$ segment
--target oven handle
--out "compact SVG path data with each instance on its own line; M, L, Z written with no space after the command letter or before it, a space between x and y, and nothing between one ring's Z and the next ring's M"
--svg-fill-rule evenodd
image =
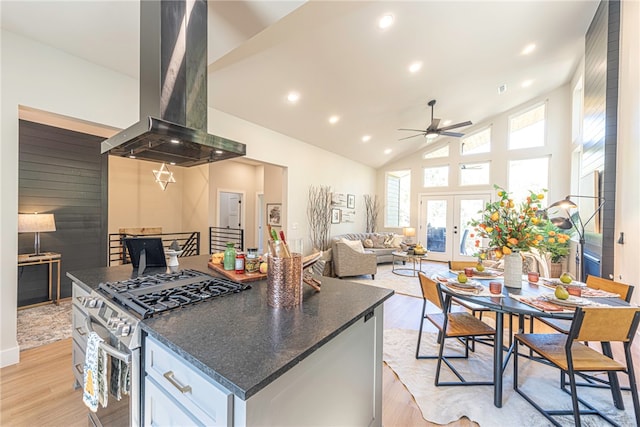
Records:
M122 361L128 365L131 363L131 355L127 353L123 352L108 344L107 345L104 341L99 343L99 345L106 353L115 358ZM89 332L94 332L92 325L91 315L87 315L85 321L86 327Z

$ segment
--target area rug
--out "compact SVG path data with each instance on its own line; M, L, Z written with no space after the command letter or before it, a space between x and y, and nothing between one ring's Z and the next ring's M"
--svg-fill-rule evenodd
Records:
M392 272L392 264L378 264L377 272L373 280L370 275L353 277L347 279L359 283L393 290L397 293L422 299L422 295L418 277L400 275ZM433 262L427 263L422 263L422 271L429 277L435 274L448 271L448 266L444 263L437 263Z
M72 333L71 310L72 304L70 300L65 301L61 301L59 305L50 304L17 311L17 337L19 346L21 351L71 337Z
M446 424L465 416L483 427L494 426L526 426L537 427L551 425L541 414L513 390L512 375L513 370L512 359L504 375L503 396L503 408L496 408L493 403L493 386L445 387L434 387L436 360L415 359L417 331L398 329L386 329L384 333L384 360L397 375L413 396L425 419L438 424ZM558 370L524 358L519 358L519 381L521 388L532 395L546 408L571 409L571 397L559 389L559 375ZM630 391L623 391L626 412L613 407L610 390L580 387L579 395L606 413L623 426L635 425ZM484 345L476 345L476 351L469 360L453 360L454 365L467 380L492 380L492 348ZM421 354L437 354L436 333L423 333ZM581 416L582 426L597 426L608 425L602 418L595 416ZM456 380L444 364L441 373L441 380ZM574 426L573 417L556 417L565 426ZM455 342L448 343L446 349L455 348Z

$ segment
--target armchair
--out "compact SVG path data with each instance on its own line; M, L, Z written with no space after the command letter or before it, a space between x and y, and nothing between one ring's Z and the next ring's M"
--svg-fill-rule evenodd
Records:
M377 257L375 253L367 251L361 252L351 247L347 244L341 241L333 241L333 265L335 275L339 278L351 276L364 275L370 274L374 280L377 270Z

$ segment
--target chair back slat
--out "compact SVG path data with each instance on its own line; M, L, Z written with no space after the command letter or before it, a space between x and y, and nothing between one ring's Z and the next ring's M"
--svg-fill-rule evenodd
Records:
M634 286L599 277L590 275L588 275L586 280L586 284L589 288L596 289L619 294L621 298L630 303L630 301Z
M429 278L422 272L418 272L418 276L420 283L422 291L423 298L429 301L435 305L443 311L443 305L442 296L439 288L437 283Z
M582 322L574 321L570 334L573 339L581 341L608 342L628 342L634 335L638 327L638 319L640 319L640 308L634 307L582 307L580 313L576 312L576 319L582 318Z
M459 271L464 269L465 268L472 268L476 266L478 262L476 261L448 261L450 270Z

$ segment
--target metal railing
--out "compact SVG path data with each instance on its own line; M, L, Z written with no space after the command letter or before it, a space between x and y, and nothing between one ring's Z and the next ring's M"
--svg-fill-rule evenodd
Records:
M210 254L224 251L228 242L233 242L236 249L241 251L244 250L244 230L240 229L217 227L209 227L209 242Z
M181 232L179 233L170 233L148 234L140 235L136 234L116 233L109 234L108 266L127 264L131 262L126 250L124 239L132 237L161 237L164 249L168 249L173 241L176 240L183 251L180 257L194 256L200 254L200 232Z

